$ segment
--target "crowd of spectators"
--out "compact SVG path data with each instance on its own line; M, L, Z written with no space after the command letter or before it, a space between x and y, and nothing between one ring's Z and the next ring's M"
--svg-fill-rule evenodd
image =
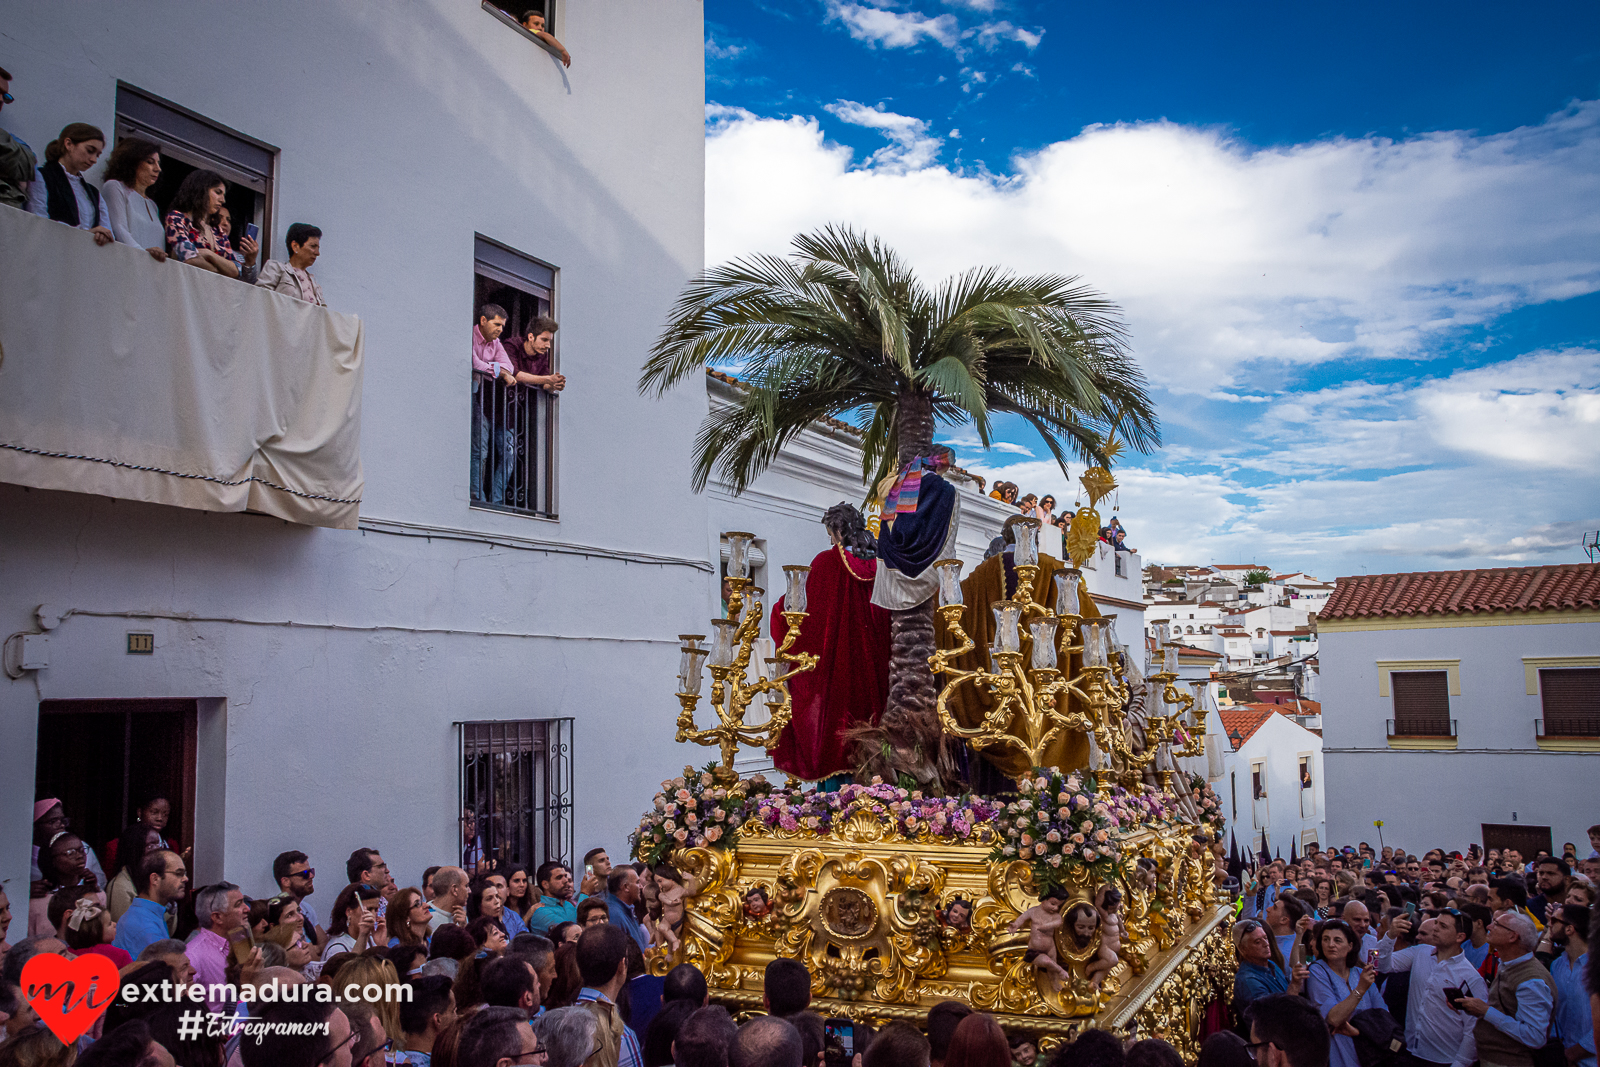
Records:
M586 853L579 878L564 862L497 867L467 834L461 863L429 867L415 886L401 887L378 849L358 848L345 860L342 885L324 914L315 904L317 868L301 850L282 853L271 862L272 894L255 898L228 881L191 888L188 861L167 839L170 804L158 796L138 806L139 819L101 849L114 873L108 895L97 851L72 832L62 802L45 798L36 811L37 862L26 938L7 944L10 904L0 891L0 1067L16 1064L217 1067L376 1067L383 1064L488 1067L535 1063L561 1067L819 1067L1032 1067L1046 1063L1034 1036L1005 1033L995 1019L954 1000L936 1004L918 1025L898 1021L879 1029L811 1011L812 975L798 959L776 959L765 969L762 1005L739 1024L723 1006L711 1005L705 975L686 963L659 977L646 973L645 954L654 948L660 896L681 878L672 868L613 864L603 847ZM106 956L120 969L121 992L96 1027L70 1046L59 1042L28 1005L19 984L26 961L44 953ZM1058 1067L1181 1067L1176 1049L1158 1040L1125 1043L1103 1031L1089 1031L1048 1059ZM184 1033L182 1012L196 1010L192 996L226 1025ZM292 1024L314 1033L241 1036L238 1030L252 1023ZM403 988L406 994L369 1000L371 989Z
M227 202L227 181L215 171L197 167L184 176L164 210L148 195L162 175L162 146L138 136L120 137L106 162L100 187L87 178L106 150L107 138L97 126L72 121L47 145L41 162L27 143L0 129L0 203L89 232L97 245L123 244L145 249L156 262L172 261L273 290L313 304L326 305L321 287L309 270L320 254L320 228L303 223L292 224L284 234L288 258L259 264L259 234L253 221L236 235ZM0 68L0 109L12 101L10 73Z
M1064 536L1069 529L1077 513L1074 509L1066 508L1056 512L1056 499L1048 493L1041 497L1031 493L1022 495L1019 486L1010 481L997 481L988 495L993 498L1015 506L1021 515L1039 520L1041 529L1052 526L1059 528ZM1137 552L1126 544L1126 533L1118 517L1113 516L1109 523L1099 528L1098 538L1116 551ZM991 546L990 555L1000 552L1000 548Z
M1600 966L1588 954L1588 940L1600 885L1600 831L1600 825L1589 828L1590 850L1580 861L1576 845L1526 858L1515 849L1448 851L1436 847L1418 856L1393 847L1349 846L1325 852L1313 844L1303 859L1266 861L1228 885L1241 888L1238 917L1230 930L1239 962L1232 1004L1239 1038L1251 1033L1256 1006L1296 1001L1320 1017L1327 1046L1323 1061L1338 1067L1369 1067L1376 1063L1448 1067L1596 1067L1596 1018L1600 1018ZM1403 1040L1405 1060L1382 1058L1384 1046ZM1264 1035L1257 1029L1249 1040L1258 1045Z

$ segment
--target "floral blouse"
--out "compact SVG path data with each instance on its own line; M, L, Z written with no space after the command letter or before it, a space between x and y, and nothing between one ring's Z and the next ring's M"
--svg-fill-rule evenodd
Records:
M201 250L208 250L229 259L233 259L231 249L219 244L214 229L209 238L202 231L185 213L171 210L164 219L167 254L183 262L195 258Z
M234 251L228 237L218 233L212 228L209 239L202 231L186 214L178 211L170 211L165 218L165 234L168 254L183 262L187 262L196 256L201 249L209 250L235 263L239 270L241 280L254 283L257 270L255 265L246 265L242 256Z

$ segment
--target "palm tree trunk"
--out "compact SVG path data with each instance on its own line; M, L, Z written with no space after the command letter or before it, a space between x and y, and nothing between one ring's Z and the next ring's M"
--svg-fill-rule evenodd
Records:
M941 771L942 735L935 708L937 688L928 660L935 650L934 598L912 609L891 612L891 644L888 699L877 730L859 734L859 775L878 775L892 783L909 776L921 789L942 790L943 782ZM897 407L898 462L902 465L931 449L934 425L931 395L902 392Z

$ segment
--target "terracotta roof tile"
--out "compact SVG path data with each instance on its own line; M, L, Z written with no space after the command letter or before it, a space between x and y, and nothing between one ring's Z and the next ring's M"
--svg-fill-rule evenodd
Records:
M1523 613L1600 608L1600 564L1564 564L1540 567L1402 573L1337 578L1335 591L1318 614L1320 619L1428 616L1501 612Z
M1321 715L1320 701L1301 700L1298 707L1293 703L1278 704L1266 703L1240 703L1228 708L1219 709L1225 732L1232 744L1231 734L1237 730L1242 739L1234 746L1235 751L1249 740L1257 730L1269 720L1273 714L1279 714L1292 719L1296 715Z
M1248 704L1219 709L1219 714L1223 724L1224 735L1228 737L1235 751L1250 739L1253 735L1273 715L1273 710L1268 706ZM1232 737L1235 733L1240 735L1238 741Z

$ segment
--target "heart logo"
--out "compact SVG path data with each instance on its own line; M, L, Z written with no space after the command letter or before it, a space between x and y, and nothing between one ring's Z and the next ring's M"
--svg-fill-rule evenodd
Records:
M28 960L21 973L23 998L57 1038L69 1045L86 1032L102 1017L118 994L120 981L116 965L106 956L91 953L69 960L56 954L39 954Z

